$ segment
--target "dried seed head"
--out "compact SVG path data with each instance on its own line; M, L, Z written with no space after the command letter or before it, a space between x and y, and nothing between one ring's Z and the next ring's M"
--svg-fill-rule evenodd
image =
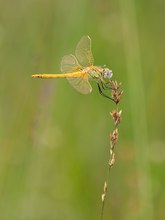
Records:
M120 101L123 93L123 91L117 90L116 90L112 90L111 94L112 98L117 105Z
M115 155L114 152L109 162L109 166L112 167L115 163Z
M110 134L111 148L113 149L116 143L117 143L118 137L118 129L117 128L112 132L114 133Z
M110 114L112 117L114 121L116 126L120 123L121 119L122 110L118 111L115 109L114 110L113 109L111 113L110 111Z
M106 201L105 200L105 198L106 194L104 192L101 197L102 202Z
M112 98L116 104L118 104L122 96L123 92L124 91L120 90L121 83L119 83L115 80L116 81L111 81L111 90L112 88L111 94Z
M104 185L104 193L106 193L107 189L107 182L105 180Z
M112 157L113 151L112 146L110 149L110 154Z
M121 84L122 83L118 83L115 79L114 81L112 80L111 82L112 90L118 90L120 88Z

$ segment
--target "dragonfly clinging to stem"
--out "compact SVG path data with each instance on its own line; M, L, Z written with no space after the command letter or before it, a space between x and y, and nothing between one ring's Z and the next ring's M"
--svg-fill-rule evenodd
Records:
M88 36L83 36L78 43L75 51L75 55L70 54L68 55L63 56L61 63L61 72L63 73L55 74L54 73L48 74L50 73L34 74L31 76L34 78L67 78L67 79L72 86L79 92L83 94L88 94L92 92L92 88L90 82L89 84L89 80L94 80L97 84L99 92L101 95L109 99L113 100L112 97L104 93L103 90L111 90L111 78L113 74L111 70L107 68L99 66L94 66L94 60L93 55L91 49L91 38Z

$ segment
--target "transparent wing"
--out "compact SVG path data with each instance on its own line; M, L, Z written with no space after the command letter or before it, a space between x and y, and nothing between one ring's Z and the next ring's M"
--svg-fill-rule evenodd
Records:
M92 88L88 80L88 77L86 76L78 78L67 78L67 79L72 86L79 92L83 94L88 94L92 92Z
M75 56L71 54L63 56L62 60L61 61L61 72L68 72L80 70L82 69L82 67L78 62Z
M73 87L79 92L83 94L86 94L91 93L92 89L92 88L88 80L88 76L83 74L79 77L71 77L71 72L74 72L83 70L83 68L78 62L75 56L71 54L70 55L66 55L62 58L61 65L61 71L66 73L67 71L69 77L66 77L69 82L72 86Z
M78 43L76 49L75 53L76 57L81 65L85 67L90 66L92 66L94 61L93 55L91 49L91 40L89 36L83 36Z

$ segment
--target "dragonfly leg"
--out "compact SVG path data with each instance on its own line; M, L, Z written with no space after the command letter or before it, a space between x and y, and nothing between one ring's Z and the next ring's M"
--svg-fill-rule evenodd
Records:
M110 82L106 83L103 83L101 80L101 85L104 90L112 90L111 86L110 88L109 86Z
M103 92L99 83L97 83L99 92L101 95L113 101L114 101L112 97L109 96L104 93ZM104 88L103 87L103 89L104 89Z

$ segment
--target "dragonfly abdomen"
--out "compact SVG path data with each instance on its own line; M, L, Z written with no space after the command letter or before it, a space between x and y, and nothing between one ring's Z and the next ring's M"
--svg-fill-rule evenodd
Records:
M86 73L82 71L78 71L78 72L65 73L53 74L54 73L50 74L45 74L47 73L43 74L45 73L41 74L33 74L32 77L35 78L48 78L46 79L53 78L78 78L82 77L86 75Z

